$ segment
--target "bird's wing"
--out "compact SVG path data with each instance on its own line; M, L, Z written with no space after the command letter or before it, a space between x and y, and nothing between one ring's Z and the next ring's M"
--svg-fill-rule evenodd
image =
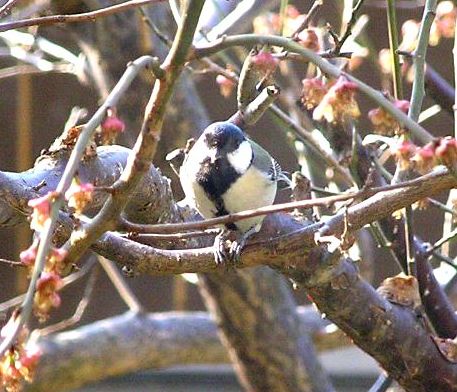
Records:
M254 141L250 140L252 146L253 154L253 160L252 164L256 167L262 172L266 174L273 182L277 181L281 175L282 171L280 166L276 160L264 149Z

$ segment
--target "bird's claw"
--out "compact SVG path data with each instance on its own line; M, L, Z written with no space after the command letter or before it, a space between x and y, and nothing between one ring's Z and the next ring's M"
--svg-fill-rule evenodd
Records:
M226 238L225 238L227 233L223 231L222 231L215 237L215 241L213 247L213 251L216 265L221 265L225 264L225 262L229 260L229 254L227 253L227 249L225 243Z
M235 240L231 243L230 250L229 249L230 260L235 264L239 263L241 258L241 252L246 242L246 240L243 236L242 238Z
M213 248L214 255L215 261L217 265L228 265L228 263L233 263L235 266L240 260L241 256L241 252L246 242L246 236L242 235L242 236L231 241L229 248L226 243L228 234L232 234L224 231L216 236Z

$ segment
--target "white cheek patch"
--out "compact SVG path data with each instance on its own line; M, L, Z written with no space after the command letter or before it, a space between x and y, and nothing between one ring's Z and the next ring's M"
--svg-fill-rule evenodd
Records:
M249 142L245 140L239 146L236 150L228 154L227 153L227 158L232 167L240 174L244 173L249 167L252 161L253 153L251 146Z

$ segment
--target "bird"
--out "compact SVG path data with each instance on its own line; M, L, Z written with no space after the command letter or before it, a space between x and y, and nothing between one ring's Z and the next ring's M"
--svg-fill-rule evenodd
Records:
M206 128L187 154L179 172L180 181L185 195L186 202L195 208L203 218L207 219L272 205L275 199L278 180L288 180L275 159L264 149L248 137L240 127L228 121L214 122ZM216 236L214 246L214 256L217 264L239 260L241 250L249 236L259 231L265 216L257 216L234 222L225 224L220 234ZM235 234L235 239L227 250L226 241L230 233Z

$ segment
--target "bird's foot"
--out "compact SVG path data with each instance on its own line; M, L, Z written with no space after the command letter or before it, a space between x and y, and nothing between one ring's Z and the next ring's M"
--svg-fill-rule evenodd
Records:
M228 267L230 263L234 266L239 263L241 256L241 252L244 247L249 236L258 230L251 230L246 233L239 233L232 231L223 231L216 236L214 244L214 253L215 261L217 265L224 265L224 264ZM230 245L227 245L227 240L230 240Z
M241 258L241 252L245 244L247 239L247 235L240 235L239 237L232 241L229 251L230 258L231 260L235 265L239 263Z
M218 266L226 264L230 259L229 249L227 246L226 242L229 232L225 231L221 231L215 238L213 247L213 251L215 262Z

